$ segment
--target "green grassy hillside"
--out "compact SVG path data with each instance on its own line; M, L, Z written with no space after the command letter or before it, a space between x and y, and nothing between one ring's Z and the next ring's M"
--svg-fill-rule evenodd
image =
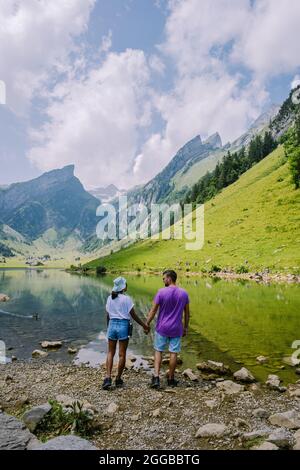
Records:
M251 272L265 268L279 272L298 272L300 264L300 190L295 190L292 184L288 166L284 155L283 148L279 148L247 172L235 183L224 190L205 205L205 244L201 251L185 251L185 240L146 240L106 257L91 262L87 265L92 268L102 264L109 270L123 271L161 269L169 266L184 270L188 269L193 272L210 269L213 264L223 268L235 269L246 264Z

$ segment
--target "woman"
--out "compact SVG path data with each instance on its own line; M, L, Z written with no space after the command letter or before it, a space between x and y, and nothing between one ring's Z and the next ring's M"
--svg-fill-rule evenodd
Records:
M112 381L111 377L114 357L116 352L117 341L119 344L119 359L117 376L115 382L115 387L122 387L123 381L121 377L126 363L126 352L129 340L130 332L131 318L133 318L137 323L143 327L145 333L148 334L150 328L135 314L134 305L131 298L125 294L127 287L126 279L122 277L119 277L114 280L113 290L110 296L108 297L106 307L108 323L108 330L107 334L108 340L108 350L106 364L107 375L103 383L102 388L106 390L110 389L112 385Z

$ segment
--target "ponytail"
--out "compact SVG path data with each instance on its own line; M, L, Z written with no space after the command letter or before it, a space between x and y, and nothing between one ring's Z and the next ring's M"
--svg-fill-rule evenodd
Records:
M118 297L118 294L120 293L112 291L111 295L112 299L113 300Z

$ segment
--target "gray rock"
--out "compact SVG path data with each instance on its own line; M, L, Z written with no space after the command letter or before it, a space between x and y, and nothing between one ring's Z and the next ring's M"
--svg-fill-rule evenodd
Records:
M35 437L25 426L23 422L19 420L12 416L10 416L5 413L0 413L0 450L25 450L29 444Z
M32 357L35 358L40 358L47 357L48 355L48 353L44 351L38 350L34 350L32 353Z
M294 443L294 438L291 432L290 432L285 429L278 429L271 433L267 439L267 441L272 443L276 445L276 446L280 448L285 449L291 448Z
M49 403L45 403L45 404L37 406L36 406L25 412L23 416L23 420L28 429L32 432L33 432L44 417L47 413L49 413L52 407Z
M203 372L219 374L220 375L225 375L230 373L230 368L222 363L221 363L209 360L197 364L196 367Z
M235 380L246 383L251 383L255 381L255 379L254 377L249 370L244 367L238 371L233 374L235 379Z
M198 380L198 376L192 371L193 370L189 368L189 369L184 370L183 372L183 376L186 377L192 381L197 382Z
M269 417L269 422L273 425L290 429L299 429L300 427L300 413L294 410L292 410L282 413L277 413Z
M260 408L253 410L253 414L252 412L253 417L264 419L264 418L268 418L270 415L270 413L266 411L266 410L262 408Z
M270 433L270 429L264 428L266 429L260 429L245 433L242 436L242 440L245 441L250 441L259 438L264 438L268 437Z
M268 362L268 358L262 355L260 357L259 355L256 359L258 363L259 362L260 364L264 364L264 363Z
M274 390L278 390L280 386L281 381L279 377L277 375L271 374L268 377L267 382L266 380L266 385L270 388Z
M266 451L270 451L279 450L279 448L274 444L266 441L257 446L251 447L251 450Z
M116 403L112 402L113 403L110 403L104 413L106 417L107 416L113 416L119 411L119 407Z
M58 349L62 347L62 341L42 341L40 344L43 349Z
M214 437L220 437L224 435L227 431L227 427L223 424L213 423L208 423L208 424L201 426L198 430L195 437L197 438Z
M10 300L9 296L8 296L5 294L0 293L0 302L8 302Z
M31 447L31 450L99 450L93 445L89 441L74 435L68 435L66 436L61 436L51 439L45 443L35 446Z
M300 450L300 430L298 430L294 435L295 445L294 443L293 450Z
M231 395L241 393L243 390L244 392L244 386L233 382L234 381L228 380L224 380L226 381L220 382L216 384L217 388L224 392L227 395Z

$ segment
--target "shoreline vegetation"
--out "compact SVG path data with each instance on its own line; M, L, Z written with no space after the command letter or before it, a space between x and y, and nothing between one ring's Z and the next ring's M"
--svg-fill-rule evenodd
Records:
M300 449L300 383L281 388L275 384L276 375L269 378L269 384L258 383L245 368L233 376L224 365L218 365L213 372L195 369L177 373L181 384L176 388L165 388L165 379L161 380L164 387L158 392L149 388L150 373L134 367L134 357L130 358L131 363L124 374L125 387L108 392L101 389L100 385L105 374L104 367L95 368L35 360L28 362L16 362L0 366L0 419L12 417L25 421L33 434L31 448L60 435L70 435L70 421L66 420L65 409L73 413L76 425L71 433L83 437L99 449L234 449ZM78 408L76 412L74 402Z
M300 275L288 273L272 273L261 271L263 272L248 272L224 271L220 268L214 267L218 269L202 272L181 271L177 269L179 276L186 278L195 277L204 278L209 277L218 278L226 280L237 280L252 281L266 283L274 282L283 283L300 283ZM153 276L160 276L165 268L148 270L115 270L108 270L102 266L101 272L97 272L97 269L82 267L76 267L74 266L66 269L66 272L73 274L87 275L96 276L122 274L129 275L144 276L148 275Z

